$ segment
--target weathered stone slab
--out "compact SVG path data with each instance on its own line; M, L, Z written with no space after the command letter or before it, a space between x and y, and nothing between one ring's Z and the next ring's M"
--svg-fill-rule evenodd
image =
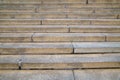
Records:
M69 19L117 19L117 15L113 14L69 14L67 15Z
M120 24L120 20L114 19L108 19L110 20L106 19L100 19L102 20L98 19L96 20L92 20L91 23L93 25L109 25L112 26L112 25L116 26L114 25L119 26Z
M109 41L113 41L120 42L120 34L118 33L113 33L109 34L106 34L106 40Z
M96 33L97 34L91 33L36 33L33 37L33 41L36 42L66 42L81 41L105 41L105 37L104 34Z
M48 20L43 20L42 23L44 25L79 25L77 24L82 25L86 25L90 24L90 21L88 20L84 20L70 19L46 19Z
M68 71L64 70L65 71L61 70L20 70L22 71L14 70L1 70L0 73L0 80L74 80L72 71Z
M0 64L18 64L21 59L23 56L21 55L22 56L18 55L0 55Z
M104 62L102 63L109 62L120 62L120 54L115 53L113 54L87 54L81 55L83 54L79 55L1 55L0 58L0 63L16 63L20 60L22 60L23 65L25 63L92 63L99 62L97 63Z
M120 63L118 62L89 62L81 63L83 62L79 63L80 62L76 63L23 63L22 65L22 69L42 69L40 70L45 69L96 69L111 68L120 68Z
M120 80L120 69L101 69L103 70L99 69L101 70L76 70L74 71L75 77L76 80Z
M41 24L41 20L37 20L27 19L4 19L2 20L1 18L0 23L2 25L40 25Z
M62 1L58 0L54 0L48 1L50 0L44 0L43 3L50 3L48 4L52 3L50 4L57 3L86 3L86 1L84 0L66 0Z
M74 47L74 53L109 53L118 52L119 54L120 50L120 43L118 42L98 42L100 43L96 42L92 42L94 43L88 42L82 42L84 43L80 42L82 43L73 43Z
M13 32L11 33L16 32L28 32L26 33L33 32L43 32L41 33L50 32L48 33L53 32L57 33L56 32L62 33L70 31L68 30L70 29L66 26L62 25L51 25L53 26L47 25L43 25L45 26L41 25L27 26L23 25L25 26L0 26L0 32Z
M94 68L92 69L108 68L119 68L120 66L119 61L120 63L120 55L118 54L88 54L84 55L1 55L0 58L0 69L18 69L18 65L20 65L17 63L21 62L21 69L82 69L80 68L87 69L85 68L89 69L90 67L90 69Z
M115 8L111 9L113 8L110 8L106 9L95 9L95 13L98 14L104 14L102 13L111 14L119 14L120 13L120 9L119 8Z
M90 55L87 54L85 55L28 55L23 57L23 63L77 63L84 62L82 63L89 62L119 62L120 60L120 55L118 54L107 54L103 55L99 54L101 55L97 54L96 55L88 54Z
M60 54L58 53L62 54L69 53L67 54L73 53L73 49L72 44L68 43L1 43L0 46L0 50L1 54Z
M23 3L41 3L41 0L23 0L25 1L17 0L18 1L14 0L0 0L0 3L20 3L18 4Z
M77 3L75 4L67 4L66 7L69 8L95 8L93 9L98 8L120 8L119 3L113 3L115 4L111 3L105 3L107 4L103 3L105 4L94 3L86 4Z
M16 69L17 70L19 68L17 63L0 63L0 70L15 70Z
M23 13L27 13L30 12L28 13L35 12L35 9L28 8L30 9L0 9L0 13L18 13L19 12Z
M80 33L83 32L96 33L119 33L120 31L120 27L118 26L84 26L86 25L82 26L79 25L75 26L69 26L70 28L70 32L78 33L79 31Z
M120 1L118 0L89 0L89 3L120 3Z
M31 42L32 41L31 36L32 38L33 33L0 33L0 42Z

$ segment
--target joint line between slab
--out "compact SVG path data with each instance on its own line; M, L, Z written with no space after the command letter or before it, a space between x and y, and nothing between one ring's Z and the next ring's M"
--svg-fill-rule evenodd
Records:
M73 55L75 53L74 48L73 42L71 42L71 43L73 50Z
M33 38L34 34L35 36L35 31L31 36L31 41L33 42L34 41Z
M73 79L76 80L74 70L72 70L73 75Z

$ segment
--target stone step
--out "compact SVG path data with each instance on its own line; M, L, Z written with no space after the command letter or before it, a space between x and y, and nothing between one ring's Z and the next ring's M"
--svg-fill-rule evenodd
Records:
M41 20L35 19L1 19L0 22L1 25L41 25Z
M83 42L85 43L78 42L74 43L76 42L73 43L74 49L74 53L119 53L120 51L120 43L118 42L119 43L109 42L100 42L102 43L98 42L100 43L96 42L93 43L89 42Z
M7 4L3 3L5 4L1 3L0 2L1 7L0 5L0 9L8 9L6 8L10 9L8 8L14 9L19 8L17 9L28 8L68 8L66 9L73 8L95 8L93 9L100 8L110 8L119 9L120 8L119 3L105 3L107 4L103 3L105 4L93 3L88 4L78 3L59 3L53 4L55 3L51 4L53 3L49 4L47 4L35 5L38 3L34 4L35 3L31 4L33 3L29 4L29 1L27 5L27 2L26 4L22 3L17 4L17 3L12 4L14 3L5 3Z
M0 9L0 13L7 13L5 12L10 13L21 13L19 12L24 13L31 13L35 12L35 8L26 8L22 7L24 8L17 7L13 7L5 8L1 7Z
M70 19L118 19L118 16L120 15L116 14L80 14L76 13L72 14L63 13L59 14L61 13L53 13L55 14L50 13L46 14L42 13L44 14L40 13L1 13L0 15L0 19L65 19L63 18Z
M77 25L79 26L70 26L70 32L75 33L92 33L90 32L95 33L120 33L120 27L118 26L81 26Z
M25 1L19 0L0 0L0 3L3 3L1 4L6 3L41 3L42 0L23 0Z
M85 14L87 13L91 14L89 13L93 14L95 13L98 14L105 14L103 13L108 14L120 14L120 8L109 8L111 7L107 8L99 8L95 7L97 8L92 7L94 8L87 6L89 7L83 7L85 6L78 8L72 7L68 8L60 7L54 7L56 6L52 7L41 7L43 6L37 7L39 6L33 7L28 7L31 5L29 5L25 7L23 6L24 7L19 6L15 7L14 6L12 7L8 7L8 8L5 6L1 7L0 9L0 13L49 13L47 14L52 13L65 13L63 14L68 13L66 14L70 13L69 14L81 13Z
M66 15L68 19L119 19L118 15L119 16L118 14L78 14L74 13L76 14L68 14ZM4 17L5 19L6 15L5 17L3 16L1 16Z
M50 25L52 26L48 25L38 25L34 26L36 25L32 26L31 25L25 26L26 25L22 26L0 26L0 31L1 33L8 32L13 32L11 33L17 32L21 33L22 32L30 33L31 32L37 32L41 33L39 32L44 33L52 33L50 32L59 33L57 32L62 33L69 32L69 27L64 25L60 26L61 25ZM116 29L115 32L118 30L120 29ZM114 28L113 26L112 30Z
M76 53L74 54L79 53L88 53L86 54L91 53L119 53L120 51L120 43L118 42L78 42L74 43L76 42L70 43L62 43L58 42L60 43L0 43L0 53L3 54L10 54L8 55L17 54L26 54L30 55L33 54L31 55L35 54L33 55L44 54L69 54Z
M58 14L60 13L56 14L58 13L54 14L49 13L51 14L48 13L48 14L32 13L25 13L27 14L23 13L2 13L4 14L0 14L0 19L59 19L57 18L62 19L66 18L67 15L65 14ZM117 18L116 15L112 15L112 17L110 14L110 18L113 19Z
M1 65L0 69L18 69L18 67L21 67L21 69L82 69L80 68L89 69L96 69L105 68L103 69L108 68L120 68L120 63L119 65L120 59L120 54L86 54L82 55L1 55L0 58L0 65Z
M46 33L37 33L35 34L34 34L32 38L33 40L33 42L58 42L56 41L61 42L72 42L79 41L77 42L84 41L94 41L92 42L97 41L114 41L112 42L117 41L119 42L120 40L120 34L119 33L117 34L113 33L115 34L110 33L112 34L106 34L102 33L104 34L100 33L48 33L50 34Z
M46 19L48 20L43 20L42 23L44 25L62 25L60 24L65 25L118 25L119 27L120 23L120 20L114 19Z
M120 25L120 20L118 19L0 19L0 24L3 25L110 25L113 26L111 25L118 26Z
M114 8L119 9L120 8L119 3L102 3L104 4L99 3L95 3L83 4L78 3L74 4L72 3L70 4L66 4L66 8L91 8L95 9L98 8L112 8L116 9Z
M102 42L107 42L111 41L116 42L114 41L119 42L120 40L120 33L108 33L110 34L102 33L0 33L0 41L1 43L6 42L95 42L93 41Z
M9 80L7 79L12 80L17 80L15 79L24 80L38 80L36 79L41 80L62 80L60 79L65 80L74 80L72 71L62 70L20 70L22 71L18 70L1 70L0 73L1 78L0 79L3 80Z
M118 80L120 79L119 77L120 75L120 69L103 69L105 70L101 69L103 70L78 70L74 71L75 75L74 73L75 77L75 79L78 80L87 80L91 79L92 80L97 80L99 77L99 80L107 80L105 79L111 80L115 80L113 79ZM101 1L102 1L103 0L101 0Z
M18 1L14 0L1 0L0 3L32 3L39 4L37 3L41 4L42 2L42 4L46 3L50 3L48 4L53 3L51 4L56 3L86 3L86 0L63 0L65 1L57 0L50 0L52 1L46 0L27 0L21 1L23 0L16 0Z
M0 72L1 80L14 80L18 79L23 80L30 80L30 79L34 80L38 79L41 80L62 80L60 79L65 80L84 80L88 79L97 80L99 77L99 80L112 80L116 79L114 80L119 80L120 69L105 69L99 70L99 69L97 70L1 70Z
M95 8L94 13L98 14L102 13L101 14L103 13L110 14L120 14L120 9L96 9Z
M35 33L33 32L42 33L69 33L67 32L76 33L120 33L120 27L118 26L92 26L88 25L90 26L80 25L73 25L75 26L71 25L67 26L63 25L50 25L52 26L48 25L35 25L33 26L29 25L25 26L27 25L19 26L2 26L1 24L0 29L0 33L18 33L16 32L23 33L31 33L29 32Z
M120 1L118 0L108 0L110 1L106 0L88 0L88 3L120 3Z
M0 46L0 50L1 54L35 54L33 55L38 54L69 54L73 53L73 49L72 44L68 43L1 43Z

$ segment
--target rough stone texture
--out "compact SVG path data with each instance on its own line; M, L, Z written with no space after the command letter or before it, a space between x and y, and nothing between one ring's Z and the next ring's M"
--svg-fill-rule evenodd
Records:
M41 3L42 0L23 0L25 1L17 0L0 0L0 3Z
M112 19L114 20L110 19L108 20L104 19L102 20L95 20L91 21L91 24L94 25L111 25L109 26L114 25L119 26L120 24L120 20L115 19L117 20Z
M89 3L120 3L120 1L118 0L89 0Z
M14 70L1 70L0 73L0 80L75 80L73 79L73 75L72 71L68 71L64 70L65 71L61 70L20 70L22 71Z
M0 63L0 70L11 70L18 69L18 64L16 63Z
M89 63L91 62L84 63L80 62L82 63L26 63L22 64L22 69L42 69L40 70L45 69L96 69L111 68L120 68L120 63L118 62L93 62Z
M115 34L106 34L107 38L106 36L107 39L105 40L109 41L113 41L120 42L120 34L119 33L117 34L113 33Z
M75 77L76 80L120 80L120 69L104 69L102 70L76 70L74 71Z
M112 9L109 8L107 9L94 9L96 14L100 14L104 13L109 14L119 14L120 13L120 9L118 8L113 9L111 8Z
M1 54L57 54L61 53L62 54L69 53L67 54L73 53L73 49L72 44L68 43L1 43L0 46L0 50Z
M31 42L32 41L31 38L33 34L34 33L0 33L0 42Z
M14 20L7 19L9 20L2 20L1 18L0 23L2 25L40 25L41 24L41 20L31 20L33 19L24 20L20 19L22 20L12 19Z
M90 21L88 20L77 20L73 19L75 20L70 19L64 20L66 19L50 19L52 20L48 19L50 20L43 20L42 23L44 25L79 25L77 24L82 25L89 25L90 23Z
M117 15L113 14L112 15L104 14L69 14L67 15L69 19L75 18L76 19L117 19Z
M76 25L78 26L69 26L70 28L70 32L79 33L83 32L96 33L119 33L120 31L120 27L118 26L86 26L82 25L84 26Z
M95 33L91 34L93 33L89 34L91 33L36 33L33 37L33 41L36 42L36 41L39 42L57 42L55 41L63 42L61 41L65 42L68 41L66 42L80 41L105 41L105 37L104 34L98 34L100 33L93 34Z
M77 3L75 4L67 4L66 7L69 8L85 8L83 9L88 8L95 8L93 9L98 8L100 9L105 8L120 8L119 3L113 3L115 4L109 3L108 3L104 4L106 3L102 4L97 3L83 4ZM105 14L105 13L104 12L104 14Z
M92 42L94 43L88 42L89 43L85 42L81 43L83 42L79 43L73 43L74 47L74 53L107 53L111 52L109 53L118 52L119 54L120 50L120 43L118 42L119 43L115 42L117 43L113 42L100 42L102 43L98 42L100 43L96 42Z
M34 26L36 25L32 26L27 26L23 25L25 26L0 26L0 32L28 32L26 33L33 32L39 32L40 34L40 32L44 33L47 32L45 33L50 32L48 33L53 32L57 32L62 33L70 31L69 30L67 26L61 25L62 26L58 25L53 26L55 25L50 26L46 25L42 26L44 25Z
M58 0L54 0L48 1L50 0L44 0L43 3L85 3L87 1L83 0L66 0L62 1Z
M0 63L16 63L20 60L22 59L22 63L82 63L91 62L95 63L93 62L99 62L97 63L102 62L120 62L120 54L115 54L115 53L113 54L87 54L81 55L83 54L79 55L13 55L15 56L11 55L1 55L0 58Z
M35 9L30 9L32 8L28 9L0 9L0 12L3 13L13 13L17 12L18 13L19 12L26 13L30 12L28 13L35 12Z

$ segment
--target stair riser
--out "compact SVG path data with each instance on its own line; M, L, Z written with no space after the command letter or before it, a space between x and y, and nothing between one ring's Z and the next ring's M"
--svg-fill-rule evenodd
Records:
M75 43L52 43L53 44L49 43L30 43L32 44L28 43L4 43L0 45L0 51L2 55L6 55L6 54L10 55L15 54L23 54L21 55L25 54L29 55L33 54L31 55L47 54L69 54L76 53L74 54L78 53L76 54L80 53L87 54L89 53L89 54L93 53L91 54L96 53L119 53L120 51L120 46L119 48L120 44L119 46L120 43L116 42L117 43L113 42L115 43L109 42L94 43L80 42L82 43L78 42L80 43L76 42L77 43L73 42Z
M29 28L23 28L25 27L21 28L19 27L13 28L15 27L11 28L7 27L9 28L0 28L0 32L12 32L12 33L16 32L20 32L20 33L24 32L28 33L33 32L37 32L41 33L39 32L45 33L49 33L47 32L52 33L52 32L59 33L57 32L62 33L69 32L69 29L66 27L60 27L56 28L52 27L51 28L47 27L37 28L31 27L33 28L27 27ZM116 31L116 30L115 29L115 31Z
M15 32L22 33L28 33L32 32L41 33L54 33L52 32L56 33L60 32L58 33L69 33L67 32L76 33L119 33L120 32L120 28L116 26L109 27L103 26L104 27L97 26L93 28L93 26L88 27L84 26L85 27L79 26L81 27L77 26L78 27L74 26L70 27L72 26L63 26L65 25L61 26L60 25L58 26L51 26L51 27L46 25L44 26L37 26L39 27L35 26L27 26L29 27L23 26L13 26L15 27L11 26L1 26L0 29L0 33L17 33Z
M12 0L3 0L1 1L0 2L3 3L40 3L38 4L45 3L79 3L77 2L82 3L86 3L86 1L84 0L66 0L62 1L58 0L50 0L52 1L47 0L43 1L45 0L23 0L25 1L18 0L20 1Z
M120 3L120 1L118 0L89 0L89 3Z
M69 32L78 33L84 32L89 33L87 32L92 33L92 32L95 33L119 33L120 31L120 29L118 28L83 28L75 27L77 28L73 27L69 30L71 31Z
M120 66L119 62L100 62L96 63L98 62L94 63L95 62L91 63L45 63L47 64L43 63L39 64L41 63L22 63L21 68L21 69L25 70L34 69L38 70L39 69L40 70L45 69L49 70L50 69L57 69L55 70L59 69L63 69L61 70L68 69L101 69L105 68L103 69L110 68L108 69L112 68L110 69L116 68L120 68ZM14 70L18 70L19 68L18 64L13 63L15 64L9 63L10 64L5 63L4 64L0 64L0 70L12 70L10 69Z
M108 15L110 14L106 15L98 15L84 14L0 14L0 19L66 19L64 18L69 19L118 19L118 16L120 16L116 14L114 15Z
M115 41L113 42L118 41L118 42L120 41L120 37L119 34L115 33L117 34L110 34L102 33L104 34L100 33L95 33L97 34L91 33L92 34L88 33L1 33L0 38L1 38L0 40L1 44L3 42L88 42L86 41L90 42L94 42L95 41L100 42L104 42Z

